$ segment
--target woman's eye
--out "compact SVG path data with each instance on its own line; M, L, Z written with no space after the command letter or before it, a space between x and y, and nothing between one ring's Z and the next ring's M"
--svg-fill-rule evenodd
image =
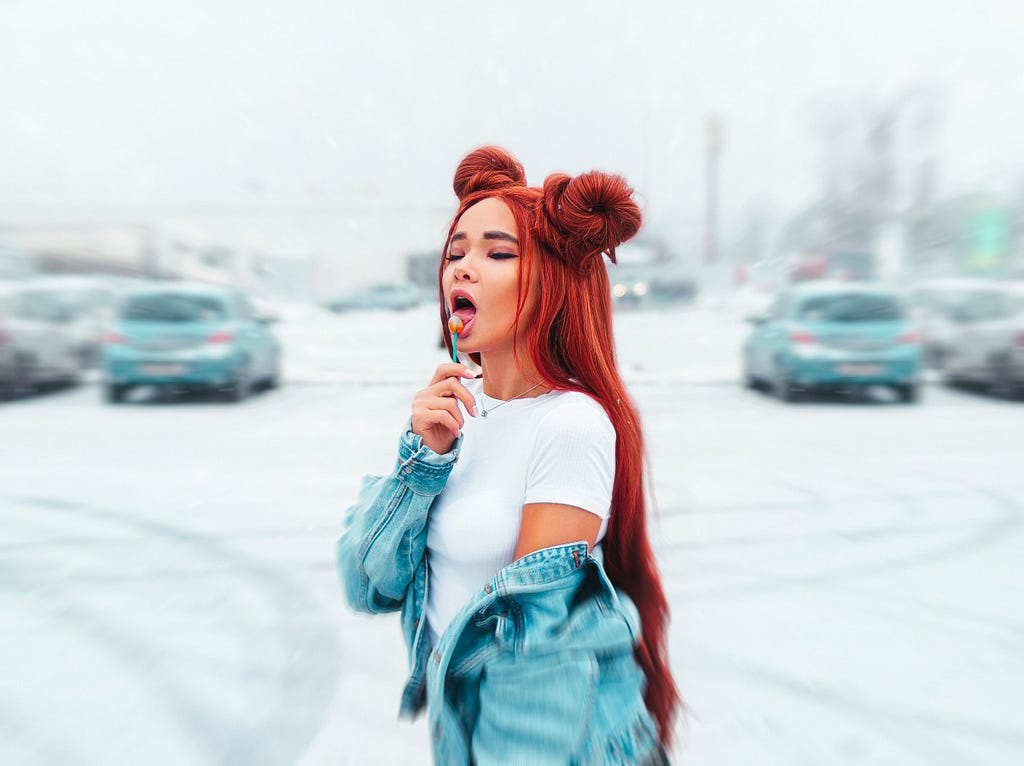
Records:
M449 253L446 258L449 261L455 261L459 260L463 257L461 254Z
M490 257L494 259L509 259L518 257L517 255L512 253L496 252L497 253L492 253Z

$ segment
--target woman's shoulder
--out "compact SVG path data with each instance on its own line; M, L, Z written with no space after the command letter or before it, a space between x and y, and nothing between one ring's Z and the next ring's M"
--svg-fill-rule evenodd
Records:
M578 391L560 391L550 394L550 401L540 422L547 428L559 430L570 429L576 431L582 430L602 432L614 434L614 427L603 406L588 394Z

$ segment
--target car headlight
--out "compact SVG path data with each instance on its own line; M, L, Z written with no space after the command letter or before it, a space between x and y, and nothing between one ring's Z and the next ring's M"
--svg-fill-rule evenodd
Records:
M639 282L633 285L633 292L637 297L641 297L645 296L648 292L648 284L643 282Z
M612 291L615 298L621 298L625 296L627 292L627 286L621 283L614 284Z

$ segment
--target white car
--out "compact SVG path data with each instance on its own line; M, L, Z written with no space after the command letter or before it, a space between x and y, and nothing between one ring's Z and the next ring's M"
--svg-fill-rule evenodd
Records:
M80 371L74 334L68 330L72 315L55 294L31 281L20 281L0 285L0 389L5 397L20 396L40 385L76 382Z
M942 370L946 365L950 341L958 332L964 307L991 293L997 283L985 278L936 278L920 283L906 291L915 324L922 333L926 366Z
M336 312L342 312L356 310L407 310L419 305L421 301L421 293L419 287L411 283L379 283L355 290L345 296L334 299L326 303L326 308Z

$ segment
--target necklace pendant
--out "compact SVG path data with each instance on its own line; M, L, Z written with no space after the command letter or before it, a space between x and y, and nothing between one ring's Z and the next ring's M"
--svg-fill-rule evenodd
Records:
M486 409L481 408L481 416L486 419L488 414Z

